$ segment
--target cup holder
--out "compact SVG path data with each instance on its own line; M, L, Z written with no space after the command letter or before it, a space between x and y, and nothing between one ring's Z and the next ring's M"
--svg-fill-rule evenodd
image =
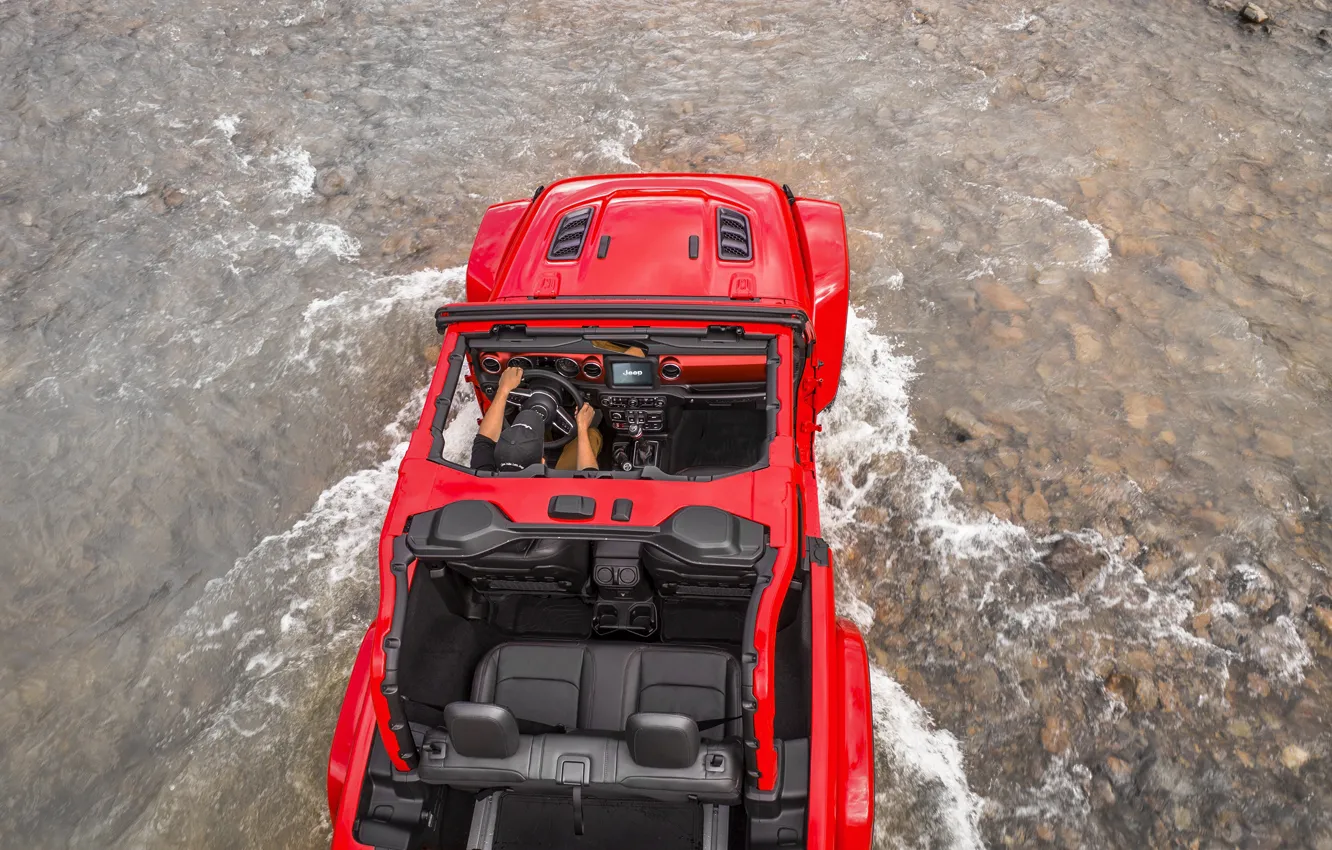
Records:
M603 600L596 602L593 613L593 631L600 635L620 632L624 632L642 636L650 636L656 632L658 624L657 606L654 602L638 600Z

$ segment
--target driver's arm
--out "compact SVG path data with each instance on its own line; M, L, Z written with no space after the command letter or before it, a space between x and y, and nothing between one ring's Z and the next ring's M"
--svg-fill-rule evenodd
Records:
M524 371L519 367L509 366L502 373L495 395L489 407L485 413L478 429L478 435L483 436L493 441L497 441L503 428L505 411L509 392L520 384Z
M593 407L585 402L576 414L577 432L577 443L576 470L596 470L598 466L597 459L591 448L589 437L589 431L596 412Z

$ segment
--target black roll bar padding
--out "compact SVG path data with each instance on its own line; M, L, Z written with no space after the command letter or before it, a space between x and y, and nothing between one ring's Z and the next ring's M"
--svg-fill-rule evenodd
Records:
M385 664L381 692L385 697L389 713L389 728L393 735L399 757L407 766L410 771L414 771L419 761L417 747L408 723L405 710L405 698L402 693L399 678L400 655L404 630L409 589L406 569L415 558L408 546L407 535L403 534L394 539L390 571L394 577L395 598L393 614L388 633L383 642Z
M761 524L711 506L684 506L669 516L660 526L594 525L555 523L514 523L492 502L480 500L460 500L408 518L405 535L406 545L412 556L434 560L460 560L478 557L516 540L539 538L636 541L652 546L681 561L697 566L752 567L767 550L767 528Z

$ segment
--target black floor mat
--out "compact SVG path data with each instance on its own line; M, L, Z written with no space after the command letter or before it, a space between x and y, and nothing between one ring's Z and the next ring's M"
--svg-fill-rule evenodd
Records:
M671 441L672 453L671 470L702 466L747 467L757 462L761 457L766 441L766 417L762 410L685 410L682 414Z
M512 635L575 638L585 638L591 634L592 606L576 597L550 597L514 594L491 600L488 620L491 625Z
M584 801L584 836L574 834L574 809L571 797L534 797L506 794L501 801L493 850L651 850L657 848L684 850L701 848L703 828L702 807L697 804L677 804L648 801Z
M669 602L664 605L662 615L662 633L665 640L673 642L696 642L738 644L742 642L747 604L729 605L705 602Z

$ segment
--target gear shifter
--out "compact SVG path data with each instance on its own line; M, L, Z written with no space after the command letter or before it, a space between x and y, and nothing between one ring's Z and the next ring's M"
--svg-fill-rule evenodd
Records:
M630 471L634 468L631 463L626 445L622 444L616 446L612 455L612 461L614 465L624 471Z

